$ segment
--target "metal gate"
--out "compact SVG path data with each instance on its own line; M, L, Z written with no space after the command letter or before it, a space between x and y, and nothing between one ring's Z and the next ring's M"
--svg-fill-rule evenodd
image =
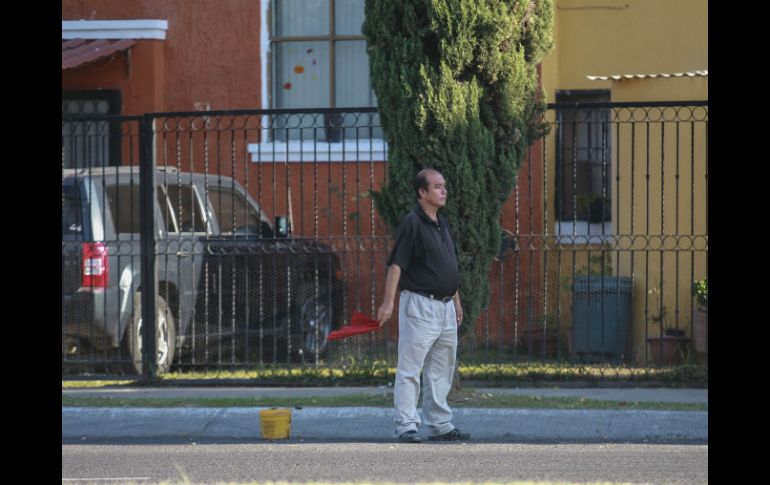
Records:
M278 364L342 366L354 362L395 364L398 322L396 317L380 332L327 343L328 332L348 322L354 310L374 315L381 301L391 237L372 204L371 192L380 189L387 175L387 150L376 109L268 110L149 114L141 117L62 116L62 374L133 372L242 368ZM489 363L560 360L628 365L677 364L705 356L699 339L697 303L692 294L692 284L707 277L707 155L708 103L615 103L551 104L545 116L551 128L547 137L531 146L501 220L504 233L499 254L489 271L492 292L489 303L460 342L460 358L465 362Z

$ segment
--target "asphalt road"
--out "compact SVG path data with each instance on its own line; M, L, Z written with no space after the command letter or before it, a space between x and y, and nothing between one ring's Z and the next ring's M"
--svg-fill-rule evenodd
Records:
M426 482L545 481L703 484L708 482L708 445L614 444L423 443L419 445L361 442L330 443L326 442L200 442L128 440L99 443L72 442L68 440L62 443L62 483L155 483L161 481L176 483L224 483L281 481L378 482L405 483Z

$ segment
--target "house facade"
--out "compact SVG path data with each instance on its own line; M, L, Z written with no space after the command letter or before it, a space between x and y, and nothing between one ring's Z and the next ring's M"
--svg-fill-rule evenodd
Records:
M589 250L610 246L607 274L632 278L633 288L628 353L639 364L650 354L651 339L667 327L680 328L691 338L692 282L707 276L708 233L707 147L708 111L708 3L704 0L610 0L598 2L583 0L556 0L555 5L555 47L542 62L542 81L548 100L558 102L625 103L706 101L705 106L672 107L610 108L554 113L558 126L545 141L545 169L554 183L553 197L546 197L547 230L552 234L589 236L570 240L578 258L563 257L562 264L550 266L548 279L556 280L557 266L561 275L586 265L600 254ZM590 214L580 214L581 202L595 200L598 193L607 210L600 221L590 222ZM561 295L562 306L570 306L569 296ZM593 234L598 244L586 244Z
M365 242L369 263L353 262L361 253L347 250L367 236L372 242L388 233L372 206L368 191L378 190L386 176L387 147L374 112L353 112L352 108L376 108L376 99L370 87L365 41L361 33L365 0L219 0L178 0L118 2L107 0L62 0L62 114L104 114L185 113L155 122L158 162L201 171L223 159L223 174L239 176L270 217L289 213L295 233L331 238L354 269L347 275L353 307L372 312L383 291L385 248ZM563 277L589 265L597 250L611 253L608 275L632 277L634 284L627 353L632 361L645 362L647 338L654 333L652 288L663 288L663 305L673 312L690 335L690 282L707 274L706 109L685 119L664 110L637 120L609 106L583 112L548 110L554 128L546 139L533 145L519 173L519 183L504 208L501 225L522 247L515 257L502 258L490 272L493 289L490 307L475 326L475 337L482 343L516 342L533 321L547 321L560 335L559 347L569 349L572 301L568 291L561 291ZM707 2L703 0L555 0L555 46L541 64L542 84L548 103L674 101L708 100ZM128 147L91 150L94 164L133 164ZM284 110L282 116L227 116L226 110ZM79 148L71 149L63 164L77 164ZM592 222L591 202L602 207L598 221ZM212 127L209 137L194 127Z

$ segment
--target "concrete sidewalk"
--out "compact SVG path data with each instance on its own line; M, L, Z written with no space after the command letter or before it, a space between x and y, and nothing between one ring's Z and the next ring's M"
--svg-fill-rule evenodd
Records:
M708 412L695 411L581 410L455 408L453 423L459 428L471 433L473 441L544 442L565 441L703 443L708 441ZM62 407L62 439L115 438L238 439L260 440L259 408L88 408ZM306 407L292 409L291 440L350 440L389 441L395 438L392 408L358 407ZM391 392L393 388L382 386L361 388L138 388L112 389L62 389L62 396L139 398L328 396L352 394L381 394ZM538 388L515 389L477 388L479 392L549 397L574 396L600 400L708 403L708 389L652 389L592 388L570 389Z
M62 389L62 395L73 397L107 397L127 399L132 398L250 398L275 397L322 397L365 394L380 395L393 391L391 386L377 387L311 387L297 388L275 387L165 387L147 388L143 387L100 389ZM502 395L553 397L581 397L586 399L636 402L708 403L708 389L640 388L473 388L478 392Z

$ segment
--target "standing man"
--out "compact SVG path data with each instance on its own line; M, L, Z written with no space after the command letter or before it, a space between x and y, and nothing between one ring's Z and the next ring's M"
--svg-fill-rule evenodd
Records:
M422 441L416 430L421 422L417 412L421 371L424 379L423 414L431 433L428 439L449 441L468 440L471 436L455 428L451 423L452 413L446 399L452 384L457 350L457 328L462 322L462 311L459 294L459 272L456 247L446 218L436 212L446 204L447 191L445 180L437 170L426 168L417 173L413 183L418 203L401 223L397 231L395 244L389 256L384 300L377 313L380 327L392 316L396 291L400 287L398 361L394 390L396 431L400 442L418 443Z

